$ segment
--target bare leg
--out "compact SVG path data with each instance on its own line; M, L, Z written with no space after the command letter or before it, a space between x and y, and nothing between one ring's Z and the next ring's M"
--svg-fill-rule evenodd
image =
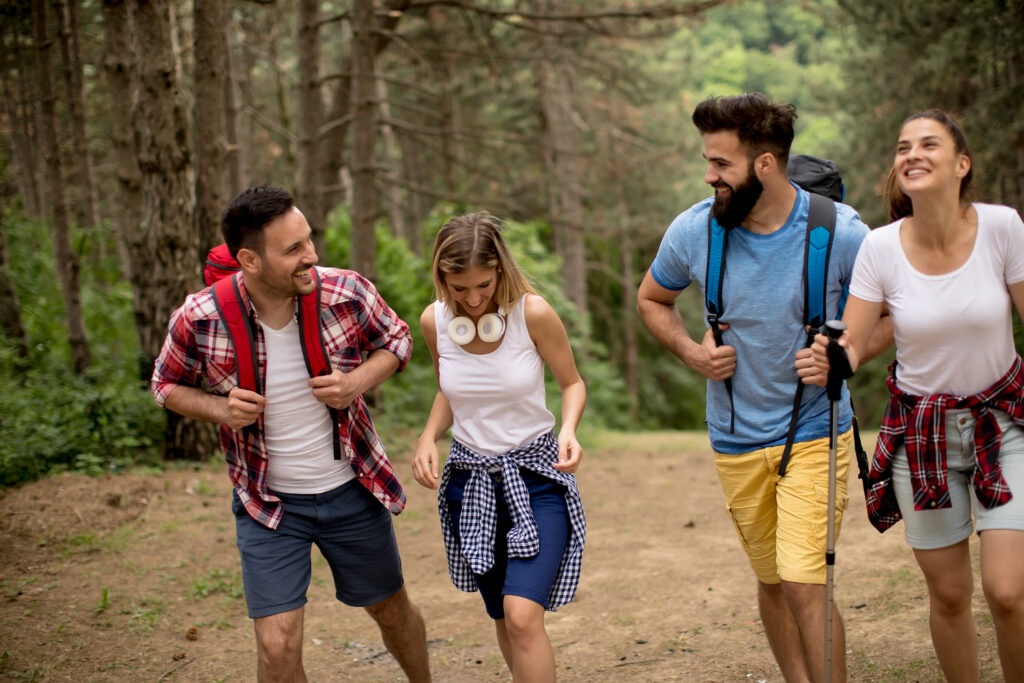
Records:
M782 588L797 625L805 664L811 681L824 681L825 648L825 619L826 586L819 584L811 584L782 581ZM833 604L831 663L831 680L838 682L846 681L845 638L845 629L839 610Z
M785 680L791 682L801 682L809 680L801 646L799 632L796 621L785 598L780 584L768 584L758 581L758 601L759 611L770 647Z
M411 683L429 682L431 680L425 634L425 626L421 614L409 599L404 585L399 591L387 598L365 608L371 617L377 622L385 645L399 663Z
M1024 556L1024 532L1013 530L986 530L981 533L981 568L983 589L994 621L1003 676L1006 681L1024 681L1024 573L1020 562Z
M914 550L915 557L925 576L930 600L930 626L933 645L946 679L952 683L964 681L973 683L979 680L978 647L975 627L971 606L971 598L973 590L973 575L970 562L968 539L946 548L927 550Z
M504 619L495 620L496 637L503 657L510 672L512 672L513 663L512 654L512 649Z
M553 651L544 626L544 609L540 604L519 596L505 595L504 600L505 617L504 622L512 657L513 682L523 682L538 683L555 680L555 664Z
M257 644L258 666L257 674L259 683L305 683L306 679L302 663L302 646L304 606L291 611L254 619L254 627Z

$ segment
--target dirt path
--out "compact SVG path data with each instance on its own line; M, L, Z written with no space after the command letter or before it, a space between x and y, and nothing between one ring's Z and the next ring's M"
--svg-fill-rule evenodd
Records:
M0 677L25 680L112 681L253 681L254 644L244 605L226 472L220 462L196 468L95 479L67 474L7 492L0 497ZM579 480L590 526L578 599L547 618L562 681L782 681L766 645L757 613L753 580L727 517L703 433L605 434L593 436ZM924 585L902 538L902 527L881 536L869 526L856 480L837 553L836 599L847 623L850 681L942 681L928 635ZM509 679L478 595L459 593L449 582L432 493L416 485L408 471L409 453L397 452L393 459L408 488L409 507L395 522L410 592L426 618L433 674L438 682ZM367 615L335 602L328 567L314 550L314 576L306 611L305 662L311 681L404 681ZM992 626L978 585L975 600L984 681L1000 680Z

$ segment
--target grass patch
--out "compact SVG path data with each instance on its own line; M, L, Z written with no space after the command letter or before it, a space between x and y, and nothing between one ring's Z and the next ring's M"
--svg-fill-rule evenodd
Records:
M240 571L218 570L211 570L205 575L194 580L188 596L193 599L203 598L218 594L225 595L233 599L243 596L243 586Z

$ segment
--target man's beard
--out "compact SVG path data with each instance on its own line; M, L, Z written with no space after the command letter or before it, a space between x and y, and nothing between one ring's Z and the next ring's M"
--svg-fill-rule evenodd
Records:
M763 186L757 178L751 163L747 178L743 183L733 188L723 183L712 186L716 188L726 187L730 190L726 198L717 193L711 209L712 214L719 224L725 227L734 227L740 225L747 217L757 202L763 191Z

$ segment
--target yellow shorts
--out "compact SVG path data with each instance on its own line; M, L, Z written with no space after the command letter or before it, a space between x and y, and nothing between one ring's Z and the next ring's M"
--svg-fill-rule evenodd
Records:
M825 559L827 530L829 441L828 437L794 444L785 478L777 475L784 446L773 446L741 454L715 454L716 469L737 534L755 575L762 583L775 584L782 580L801 583L824 584L826 580L826 564ZM852 434L851 430L839 436L837 448L835 537L838 538L843 512L848 506L847 490Z

